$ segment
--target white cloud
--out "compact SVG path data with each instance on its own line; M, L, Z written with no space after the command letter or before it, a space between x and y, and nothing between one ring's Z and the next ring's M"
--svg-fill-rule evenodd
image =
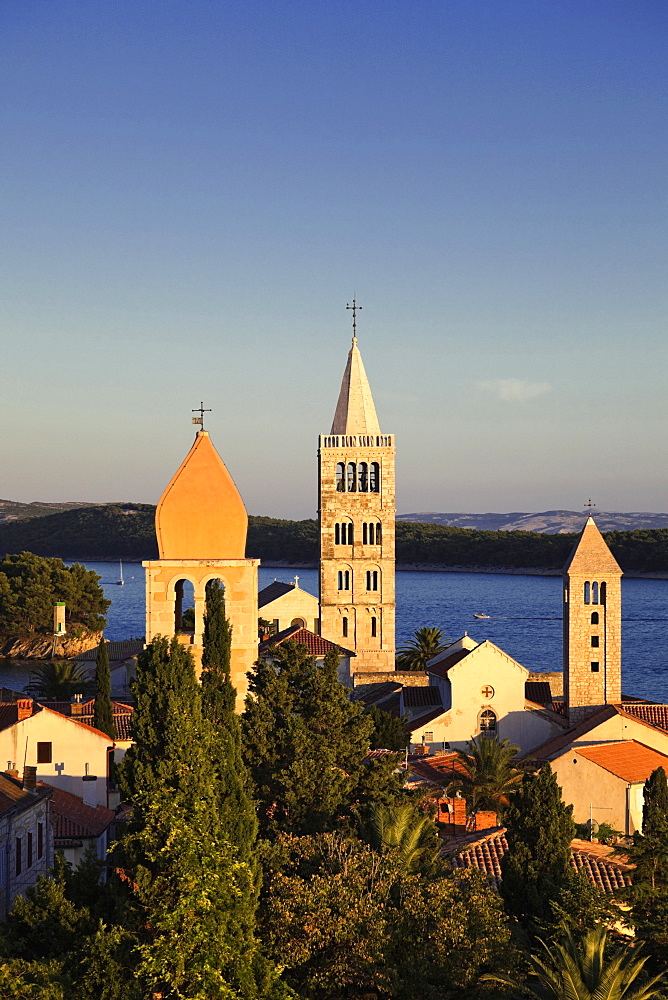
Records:
M495 379L476 382L478 390L494 393L501 401L515 403L524 403L536 397L552 390L552 384L545 382L533 382L517 379Z

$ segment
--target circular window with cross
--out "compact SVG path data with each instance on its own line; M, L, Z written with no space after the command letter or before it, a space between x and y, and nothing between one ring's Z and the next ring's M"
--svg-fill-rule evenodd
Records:
M487 684L481 688L481 693L482 697L488 701L494 697L495 691L491 685Z

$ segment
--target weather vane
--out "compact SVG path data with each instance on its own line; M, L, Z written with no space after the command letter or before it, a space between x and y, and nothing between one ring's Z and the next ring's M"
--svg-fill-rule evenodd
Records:
M357 305L355 296L353 298L353 302L352 306L349 304L346 305L346 309L352 310L353 316L353 338L356 339L356 315L357 311L361 311L363 307Z
M199 408L193 408L191 413L199 413L199 416L192 416L192 423L196 425L200 425L203 431L204 429L204 412L211 412L211 409L205 409L203 406L203 402L201 402Z

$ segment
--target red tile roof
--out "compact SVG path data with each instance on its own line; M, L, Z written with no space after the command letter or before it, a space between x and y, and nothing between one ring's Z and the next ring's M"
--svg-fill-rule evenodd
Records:
M41 702L42 706L65 716L94 729L94 698L75 706L80 710L80 714L72 715L73 704L67 701L57 702ZM132 740L132 717L135 707L116 701L112 701L112 711L118 740Z
M574 840L571 846L571 867L584 873L590 882L606 893L611 893L628 887L631 883L632 866L616 856L611 857L616 849L602 845L595 845L586 841ZM452 854L451 861L455 868L475 867L487 874L498 886L501 880L501 862L508 849L505 828L496 828L481 835L477 834L467 837L464 848L460 847L462 841L452 841L444 846L444 854Z
M655 727L668 731L668 705L658 704L647 704L623 702L623 709L626 714L634 717Z
M46 790L38 789L38 795L34 794L24 788L21 781L5 773L0 772L0 816L13 811L20 812L51 794Z
M451 654L447 657L432 665L427 664L426 669L427 673L442 677L446 677L449 669L459 662L472 651L468 649L461 649Z
M115 814L113 810L100 805L94 807L86 805L80 797L40 781L37 786L52 791L51 808L55 841L63 838L98 837L105 831L114 818Z
M440 690L436 687L403 687L403 701L406 708L426 707L437 706L442 707Z
M334 648L343 656L356 656L354 652L330 641L304 628L295 625L287 628L269 637L261 642L259 646L260 655L266 655L273 647L289 640L293 641L305 646L311 656L321 657Z
M429 756L425 758L411 759L409 763L409 770L416 775L441 787L455 779L457 775L465 773L465 767L456 753L452 752L439 755Z
M601 724L617 715L634 720L640 724L656 729L668 731L668 706L658 705L637 704L624 702L623 704L614 704L607 705L579 723L566 729L559 735L548 740L522 755L523 759L542 761L552 760L582 737L593 730ZM651 714L647 709L655 709L656 723L651 721ZM667 721L665 728L662 721L665 717ZM661 711L665 709L666 715Z
M668 756L646 746L634 740L623 740L625 741L603 743L589 746L572 748L574 752L594 763L628 783L638 783L646 781L654 770L662 766L668 775Z
M550 682L525 681L525 697L532 702L546 706L551 706L553 701L552 696Z
M408 732L413 732L420 729L444 715L446 710L441 705L421 715L407 723L406 728Z

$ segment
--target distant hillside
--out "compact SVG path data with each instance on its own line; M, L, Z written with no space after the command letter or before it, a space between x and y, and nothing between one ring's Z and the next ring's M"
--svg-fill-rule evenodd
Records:
M25 520L31 518L47 516L57 512L94 506L88 502L69 502L53 503L36 501L29 503L24 503L6 500L0 500L0 524L18 520Z
M517 512L472 514L468 513L437 513L431 512L399 514L397 520L490 531L527 531L552 534L579 533L588 513L586 509L582 511L555 510L538 513ZM668 513L632 512L627 513L598 511L594 508L593 513L600 531L630 531L644 529L659 529L668 528Z
M0 525L0 555L26 550L41 555L81 561L120 559L135 561L157 558L154 524L155 507L144 504L115 504L69 510L54 514ZM396 547L397 563L439 567L558 570L562 567L575 540L575 534L500 530L492 531L399 520L397 524ZM315 520L292 521L250 516L247 554L270 563L316 564L318 557L318 526ZM668 572L668 528L661 529L605 532L605 536L623 570L636 572Z

